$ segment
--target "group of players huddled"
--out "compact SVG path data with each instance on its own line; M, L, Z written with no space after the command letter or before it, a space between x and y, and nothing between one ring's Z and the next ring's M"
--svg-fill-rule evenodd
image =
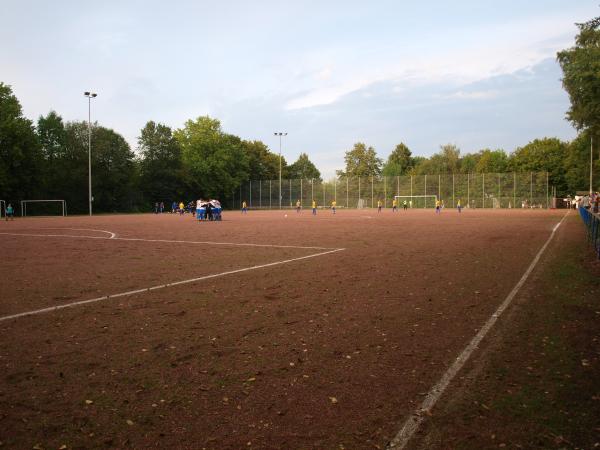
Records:
M222 209L220 201L215 199L206 200L199 199L196 201L190 201L187 205L182 202L178 203L174 200L171 205L171 213L182 215L189 213L199 221L222 221ZM155 215L164 212L164 202L156 202L154 208Z

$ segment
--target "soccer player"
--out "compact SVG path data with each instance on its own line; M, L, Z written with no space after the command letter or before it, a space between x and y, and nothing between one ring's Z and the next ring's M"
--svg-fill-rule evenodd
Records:
M177 205L176 201L173 201L172 204L172 211L170 212L175 213L177 210Z
M397 210L397 200L394 198L392 205L392 212L396 212Z
M200 199L196 201L196 217L198 221L200 221L204 220L206 211L204 204L204 200Z
M441 210L441 204L440 200L436 199L436 204L435 202L436 208L435 206L436 212L436 214L439 214Z
M14 220L14 211L13 207L11 203L9 203L5 211L5 218L7 222L10 216L11 220Z
M296 212L300 214L301 204L300 200L297 200L296 205Z
M336 201L334 200L333 202L332 200L331 207L333 214L336 214Z
M179 211L180 215L183 215L185 211L185 206L183 202L180 202L179 205Z
M404 211L406 211L408 206L407 202L405 199L403 202L403 207Z
M242 204L242 214L247 214L247 205L246 201L243 201Z
M378 200L377 205L378 209L378 213L381 213L382 205L382 204L381 200Z
M457 209L460 214L461 212L462 207L461 205L461 201L459 198L457 204Z
M317 204L315 200L313 198L312 205L312 215L316 215L317 213Z

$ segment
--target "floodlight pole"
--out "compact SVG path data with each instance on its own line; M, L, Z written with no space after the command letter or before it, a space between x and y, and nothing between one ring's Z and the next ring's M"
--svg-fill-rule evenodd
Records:
M274 136L279 136L279 209L282 209L282 193L281 189L282 179L282 162L281 155L282 141L282 137L287 135L287 132L274 132Z
M89 211L89 215L92 216L92 188L91 165L91 99L96 97L98 94L87 91L83 93L88 99L88 189Z

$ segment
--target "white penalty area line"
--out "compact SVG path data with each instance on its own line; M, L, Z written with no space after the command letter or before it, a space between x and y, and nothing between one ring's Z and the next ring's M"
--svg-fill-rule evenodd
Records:
M403 449L417 430L418 430L426 415L432 409L443 394L453 379L462 368L483 339L492 328L500 316L509 306L536 266L544 252L552 240L556 232L569 213L569 210L563 217L553 228L552 232L547 240L536 255L521 278L513 288L502 303L473 338L443 375L441 379L432 387L419 407L407 419L400 430L387 446L387 450L392 450Z
M74 307L113 299L128 296L150 292L170 287L193 283L200 281L261 269L322 256L333 253L339 252L345 250L344 248L339 248L305 256L288 259L224 272L189 279L160 285L153 286L148 288L133 290L124 292L70 303L41 309L16 314L0 317L0 322L23 317L47 313L57 311L62 309Z
M206 245L231 246L277 248L301 249L314 250L340 250L330 247L308 246L285 245L269 244L241 243L224 242L202 241L174 240L160 239L128 238L119 237L114 233L104 230L82 229L70 229L65 228L65 230L92 231L96 231L110 234L110 237L102 236L89 236L81 235L59 234L23 233L18 233L0 232L0 235L38 237L52 237L65 238L86 239L130 241L144 242L165 243L183 244Z

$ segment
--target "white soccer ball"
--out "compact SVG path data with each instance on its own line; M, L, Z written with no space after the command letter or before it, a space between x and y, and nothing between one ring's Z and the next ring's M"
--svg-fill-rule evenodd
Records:
M286 213L285 215L283 216L287 218L288 217Z

